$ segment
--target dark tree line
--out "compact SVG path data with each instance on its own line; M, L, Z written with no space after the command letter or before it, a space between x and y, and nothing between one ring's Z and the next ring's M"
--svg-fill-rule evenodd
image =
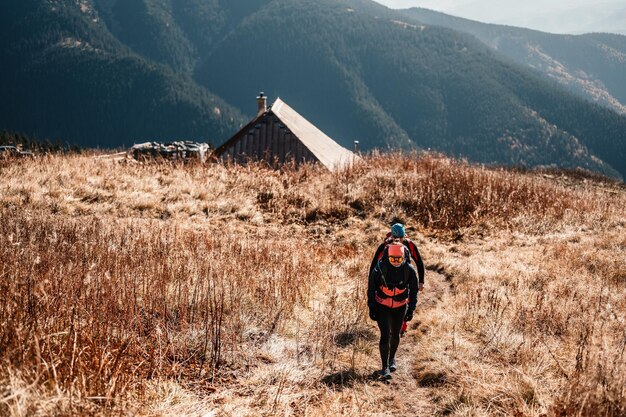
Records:
M17 132L9 132L5 130L0 134L0 145L12 145L22 150L29 151L36 153L81 153L81 147L64 142L60 139L51 140L47 138L40 139L36 137L31 137L25 134Z

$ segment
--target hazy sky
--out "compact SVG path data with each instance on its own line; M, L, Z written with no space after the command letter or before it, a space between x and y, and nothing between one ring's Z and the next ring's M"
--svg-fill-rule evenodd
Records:
M456 16L463 17L484 22L505 24L524 27L557 33L612 32L626 34L626 0L476 0L375 0L380 3L392 8L422 7L439 11Z

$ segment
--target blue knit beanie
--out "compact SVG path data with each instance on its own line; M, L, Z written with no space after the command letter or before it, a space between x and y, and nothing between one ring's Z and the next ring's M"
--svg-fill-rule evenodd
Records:
M392 237L397 238L403 238L405 235L405 229L402 223L397 223L391 226L391 233Z

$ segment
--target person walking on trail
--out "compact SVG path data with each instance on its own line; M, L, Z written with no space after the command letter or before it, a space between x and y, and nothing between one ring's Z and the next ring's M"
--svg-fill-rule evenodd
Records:
M400 223L393 224L384 241L379 246L376 251L370 266L369 271L370 275L381 259L384 251L387 246L393 243L402 243L409 251L409 253L414 262L417 269L419 281L418 286L419 291L423 291L425 271L424 264L416 244L411 240L406 237L404 225Z
M404 225L400 223L396 223L392 225L390 232L388 232L385 239L377 249L371 264L369 272L370 275L382 257L385 248L392 243L402 243L409 251L410 257L414 262L417 269L418 277L418 291L423 291L424 287L424 283L425 271L424 264L416 244L411 240L406 237ZM405 333L408 327L406 320L401 327L401 337Z
M367 294L370 319L376 321L380 330L380 337L379 346L382 365L382 369L377 373L384 379L391 379L391 372L397 371L396 354L400 340L400 334L404 322L412 319L417 304L418 282L416 271L409 263L410 254L408 249L402 243L391 243L384 248L382 257L372 271L369 277Z

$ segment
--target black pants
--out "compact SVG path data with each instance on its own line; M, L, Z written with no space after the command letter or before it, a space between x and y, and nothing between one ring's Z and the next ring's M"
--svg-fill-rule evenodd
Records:
M399 345L401 328L407 311L407 305L397 308L391 308L378 304L376 313L377 323L381 333L380 338L379 346L383 370L390 365L390 360L394 359Z

